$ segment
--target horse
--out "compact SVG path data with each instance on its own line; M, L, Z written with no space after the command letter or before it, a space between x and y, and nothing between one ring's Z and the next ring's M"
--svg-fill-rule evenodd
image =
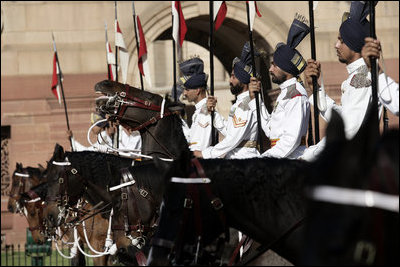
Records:
M193 258L197 259L196 264L208 264L201 261L204 251L200 249L208 246L222 234L227 232L228 226L239 230L259 243L267 245L280 255L293 262L300 257L298 246L301 234L300 230L305 213L304 207L305 201L302 191L305 179L309 176L311 164L305 161L284 159L266 158L238 159L233 160L219 159L197 159L198 164L193 162L191 153L183 153L179 160L172 163L157 162L159 168L166 170L166 177L174 177L178 182L168 181L161 210L159 225L153 238L147 265L193 264ZM201 177L200 184L192 184L184 177Z
M141 255L137 255L138 250L133 248L129 248L133 241L126 236L126 232L122 231L118 231L121 226L124 231L124 224L120 225L119 222L124 221L124 215L129 215L129 220L133 223L133 227L137 227L137 222L141 221L138 213L132 214L127 214L120 212L121 195L113 198L108 189L120 184L120 175L115 173L121 169L126 168L132 165L132 159L119 157L115 155L89 151L75 152L64 152L63 148L57 144L51 160L49 161L48 170L48 180L49 186L47 199L48 205L48 211L47 216L49 225L54 227L63 224L64 213L59 210L57 202L61 200L63 205L74 206L82 196L86 199L93 205L99 208L99 204L103 202L102 211L107 207L106 218L108 219L109 212L113 207L112 226L114 239L118 248L117 256L120 261L126 264L133 264L137 265ZM129 232L133 231L133 238L143 235L137 228L129 230ZM105 234L107 227L97 229ZM63 183L59 184L60 178L63 178ZM134 206L134 203L129 203L129 207ZM156 168L152 167L149 169L153 170Z
M308 182L307 203L307 220L304 239L308 241L302 252L303 258L302 264L309 265L398 265L399 261L398 253L399 249L399 147L399 131L394 129L379 137L379 121L373 104L356 136L350 140L345 139L343 120L335 112L327 130L327 142L325 150L314 166L312 179Z
M46 237L40 232L43 230L42 225L41 217L42 217L40 213L42 212L41 202L36 200L35 202L27 201L21 197L24 193L28 192L31 188L38 185L46 180L46 172L44 168L39 164L39 168L28 167L24 168L22 163L16 163L16 168L13 173L12 178L12 185L9 198L8 205L8 210L13 213L17 212L24 215L27 220L34 242L38 244L42 244L46 241Z
M43 227L44 219L43 210L46 210L46 202L42 201L46 199L48 188L48 182L45 182L33 187L27 192L21 194L21 199L26 202L36 200L35 203L40 203L40 207L36 205L36 210L39 210L38 214L35 218L43 231L46 238L51 238L52 235L47 232ZM94 224L98 225L103 223L101 215L96 215L96 216L88 219L86 223L92 227L87 232L88 239L95 249L99 250L103 248L104 240L104 233L98 231L94 231ZM61 225L60 228L61 232L59 233L63 243L69 243L74 242L74 234L70 228ZM86 262L85 257L78 249L75 256L71 254L72 258L71 261L71 266L85 266ZM79 243L81 247L87 242L83 231L82 225L78 225L77 228L79 239L80 237ZM107 265L107 257L94 257L93 262L94 266L103 266ZM93 207L89 204L81 206L82 211L89 210ZM73 223L73 217L66 218L66 223ZM36 201L39 197L40 201Z
M309 206L309 186L324 184L324 177L334 173L342 173L341 164L352 167L344 180L340 179L329 179L329 183L350 183L354 188L361 181L365 181L365 174L370 174L368 167L360 171L361 163L372 166L372 159L382 157L382 152L377 153L371 149L372 138L364 133L372 125L368 119L352 141L354 145L339 151L345 141L343 127L341 135L337 134L338 114L332 117L327 130L327 145L321 157L314 162L309 163L299 160L277 159L272 158L233 160L214 159L210 160L199 159L197 164L191 159L191 155L182 155L180 160L172 164L157 162L159 167L168 171L166 177L172 179L168 183L161 210L159 226L153 238L147 265L190 264L204 264L201 260L202 248L226 230L226 225L234 227L263 245L261 250L270 248L294 264L315 263L321 264L348 263L345 259L348 246L346 237L358 230L360 220L367 219L367 225L371 225L371 217L358 212L356 216L350 216L342 209L332 214L331 207L321 209L320 203ZM384 221L390 230L382 236L387 236L398 233L398 196L397 198L397 213L391 213L392 217ZM392 165L397 164L394 172L397 176L394 180L398 193L398 140L398 135L387 146L395 150L392 154ZM389 262L397 259L398 239L385 242L386 253L391 255ZM366 253L369 259L374 247L365 243L359 243L357 252L362 264ZM328 223L340 221L337 216L338 213L348 222L336 225L340 230L334 232ZM202 177L196 185L177 177ZM315 240L314 228L321 227L324 231ZM371 231L364 232L366 227L363 223L362 233L371 235ZM333 141L337 135L342 139L340 143ZM338 256L341 260L331 261ZM381 216L374 216L372 222ZM313 218L320 218L313 223ZM341 232L340 239L336 236ZM351 157L345 157L348 153Z

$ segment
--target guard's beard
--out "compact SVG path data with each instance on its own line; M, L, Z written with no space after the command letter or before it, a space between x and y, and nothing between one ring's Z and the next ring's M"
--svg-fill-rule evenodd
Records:
M242 92L244 88L244 84L240 82L238 84L234 86L231 82L230 85L230 90L233 95L237 95Z

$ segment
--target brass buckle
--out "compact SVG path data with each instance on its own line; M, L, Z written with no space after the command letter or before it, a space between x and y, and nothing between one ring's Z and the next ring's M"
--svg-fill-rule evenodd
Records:
M64 180L61 176L59 179L59 184L63 184L64 182Z
M74 168L71 170L71 173L75 175L78 171Z
M193 204L193 200L189 198L185 198L184 203L184 207L190 209L192 208Z
M149 107L150 105L151 107L151 102L146 100L145 102L144 100L144 104Z
M157 123L157 119L154 117L153 117L149 120L153 125L156 121Z
M68 199L69 201L68 195L64 195L62 198L62 199L64 203L64 205L67 205L68 203Z
M139 189L139 192L142 197L147 198L145 197L149 194L148 193L147 191L143 189Z
M211 203L215 210L218 210L222 208L223 207L223 203L222 202L219 198L216 198L212 200Z
M121 92L118 94L122 97L126 97L126 92Z
M127 193L121 193L121 199L123 200L127 200L128 198L128 197Z

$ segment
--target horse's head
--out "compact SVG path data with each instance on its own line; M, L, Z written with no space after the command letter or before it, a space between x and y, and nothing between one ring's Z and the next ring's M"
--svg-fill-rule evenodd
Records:
M313 169L314 173L312 181L313 187L309 190L308 216L306 232L307 239L306 258L305 264L318 265L345 265L384 264L396 258L394 251L399 249L398 239L394 240L391 236L398 236L398 215L398 196L399 192L398 175L398 133L388 140L379 138L379 123L376 105L372 105L369 109L362 125L353 139L346 140L344 132L344 125L340 115L333 111L332 117L328 125L325 149L315 163ZM397 212L379 206L380 194L384 194L388 204L393 202L397 207ZM391 253L392 258L387 257Z
M26 192L21 195L21 199L24 203L24 210L26 218L28 222L29 228L32 234L34 241L39 244L43 244L47 238L45 229L44 224L44 214L45 204L44 199L46 198L47 190L47 181L33 187L27 192Z
M76 203L82 193L83 188L82 181L75 177L77 171L68 160L62 146L56 144L54 152L52 157L48 163L47 170L47 176L48 186L46 199L47 207L45 210L45 217L47 225L50 229L61 225L65 220L69 206Z
M8 203L8 210L11 212L21 212L22 204L20 201L21 194L30 190L34 186L35 186L45 179L46 172L40 164L38 168L26 167L25 169L22 164L17 162L15 171L13 172L12 181L12 186Z

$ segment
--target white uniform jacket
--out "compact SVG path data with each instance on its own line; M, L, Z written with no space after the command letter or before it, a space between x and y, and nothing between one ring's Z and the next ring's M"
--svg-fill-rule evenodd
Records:
M289 158L297 158L302 155L305 149L305 137L307 133L310 110L310 105L308 100L307 93L303 86L298 82L296 78L292 78L279 85L281 92L278 97L272 113L269 114L263 102L259 100L260 104L261 122L262 128L267 137L271 140L272 147L266 151L260 156L264 157ZM249 104L254 114L255 119L256 117L256 102L254 98Z
M210 146L211 144L211 115L207 109L207 98L204 98L195 105L196 109L192 116L192 124L188 132L188 139L189 147L192 152L196 150L201 151ZM214 112L214 127L226 137L226 125L223 118L218 112Z
M247 91L238 95L236 103L232 105L227 122L226 133L225 138L215 146L208 147L202 151L203 158L214 158L223 157L229 159L240 158L250 158L259 156L259 153L256 147L257 133L257 122L255 117L250 109L248 104L250 101L249 93Z
M341 116L344 122L346 139L350 139L354 137L358 131L364 119L369 104L372 98L371 79L371 74L368 70L367 66L362 58L357 60L346 66L349 76L341 85L341 105L337 105L329 96L325 96L327 107L326 111L320 111L320 115L327 121L329 121L332 113L332 109L335 109ZM379 89L379 102L382 102L383 98L389 99L390 95L390 101L386 101L386 105L391 106L391 109L395 109L395 102L399 99L394 100L391 94L395 94L395 84L388 77L389 85L387 83L382 73L379 77L378 85ZM317 155L322 151L325 145L325 137L319 143L308 148L305 152L302 158L306 160L314 160ZM313 104L313 96L310 96L310 103ZM397 96L398 94L398 85L397 87Z

